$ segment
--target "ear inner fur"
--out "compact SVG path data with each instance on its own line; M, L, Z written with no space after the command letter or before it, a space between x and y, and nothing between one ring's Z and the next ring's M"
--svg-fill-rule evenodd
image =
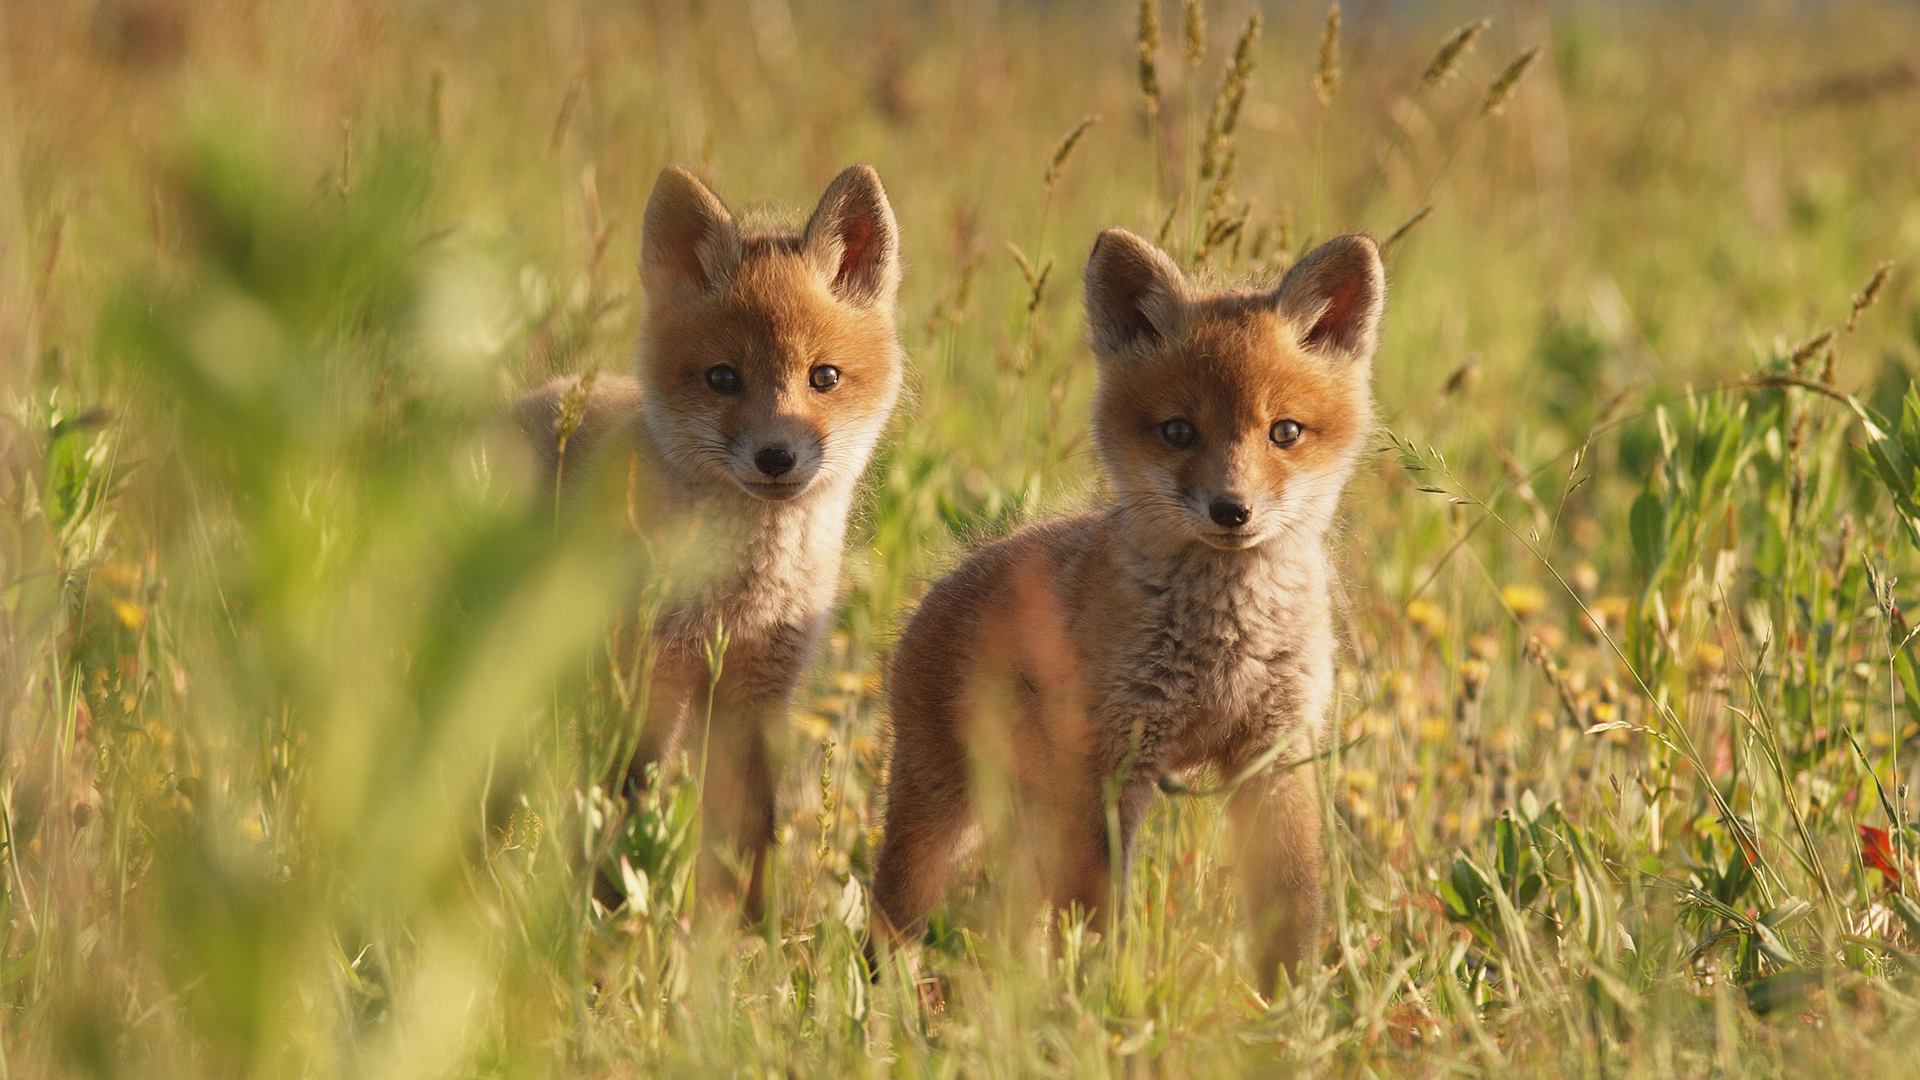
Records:
M1376 243L1366 236L1350 235L1327 241L1302 258L1289 272L1274 292L1276 306L1297 332L1301 347L1345 360L1367 359L1374 352L1384 305L1385 278Z
M834 292L844 300L857 305L891 304L900 278L896 221L877 173L869 165L857 164L843 171L828 187L803 236L806 249Z

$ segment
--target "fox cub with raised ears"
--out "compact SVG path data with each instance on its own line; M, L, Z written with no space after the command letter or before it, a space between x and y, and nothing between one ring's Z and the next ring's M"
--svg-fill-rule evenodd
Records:
M1016 844L1053 904L1094 913L1108 905L1162 776L1213 766L1224 781L1250 774L1231 794L1232 849L1252 927L1252 957L1265 990L1315 951L1322 894L1322 829L1313 756L1326 736L1335 678L1326 541L1341 494L1373 429L1369 379L1386 292L1377 244L1362 235L1336 238L1304 256L1272 291L1201 289L1160 249L1120 228L1099 236L1086 271L1085 308L1098 375L1092 430L1115 500L1103 510L1030 525L980 551L928 592L898 643L889 681L893 744L884 837L872 887L882 929L896 944L917 934L955 867L981 835L977 813L984 772L999 768L1018 823Z
M896 222L877 173L857 164L838 175L800 231L744 231L720 199L690 173L673 166L660 173L644 214L641 265L646 304L635 378L559 379L517 403L515 421L536 448L543 475L563 490L636 476L647 494L641 529L665 522L694 522L707 565L698 585L668 599L650 632L656 652L641 733L626 782L684 748L707 761L704 794L708 838L750 859L750 877L733 888L749 918L760 916L764 855L775 834L774 784L765 732L783 715L838 597L845 529L857 486L900 393L904 358L896 330L895 301L901 273ZM726 647L710 704L707 648L718 624L726 633ZM726 873L727 858L709 858L708 871Z

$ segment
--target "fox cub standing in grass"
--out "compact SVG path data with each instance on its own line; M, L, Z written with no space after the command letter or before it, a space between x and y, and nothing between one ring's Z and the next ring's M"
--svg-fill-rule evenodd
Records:
M651 629L655 658L642 732L627 778L685 748L708 761L704 793L708 838L751 858L750 879L734 885L749 919L760 915L764 853L774 837L776 810L765 728L782 717L837 597L847 518L856 487L900 393L904 364L893 311L901 272L895 218L876 172L857 164L837 176L800 233L743 231L721 201L689 172L670 166L657 179L644 216L641 267L646 303L636 378L560 379L525 397L515 407L515 421L535 446L544 475L571 489L574 474L637 474L649 491L648 523L696 519L711 564L692 594L669 598ZM710 704L706 645L723 625L727 644Z
M1262 987L1270 990L1282 965L1293 973L1316 946L1323 873L1314 753L1326 734L1335 676L1326 539L1340 496L1372 429L1369 375L1386 293L1382 262L1371 238L1342 236L1308 253L1272 292L1201 290L1163 252L1130 232L1110 228L1097 239L1086 274L1085 309L1099 376L1092 430L1116 499L1106 510L1031 525L977 553L927 594L898 643L889 685L894 742L884 835L872 892L894 940L917 933L956 862L975 844L982 775L1000 768L1019 821L1018 843L1054 904L1093 913L1110 902L1110 850L1125 863L1161 776L1213 765L1225 781L1255 771L1230 797L1234 844Z

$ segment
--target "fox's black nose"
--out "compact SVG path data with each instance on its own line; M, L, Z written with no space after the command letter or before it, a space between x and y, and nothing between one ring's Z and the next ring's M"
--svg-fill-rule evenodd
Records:
M1251 516L1250 508L1235 500L1228 498L1219 498L1212 501L1209 508L1209 516L1214 523L1223 527L1236 528L1247 523Z
M759 471L769 477L778 477L790 471L795 463L795 455L785 446L771 446L759 450L755 456L754 461Z

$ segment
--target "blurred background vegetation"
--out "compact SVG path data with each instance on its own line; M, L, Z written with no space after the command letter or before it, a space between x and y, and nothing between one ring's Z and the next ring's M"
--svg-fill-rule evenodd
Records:
M1915 1073L1920 937L1913 777L1920 704L1906 617L1920 536L1920 418L1909 396L1920 349L1920 12L1909 3L1353 3L1183 4L482 0L33 0L0 9L0 1076L1211 1076L1279 1072L1675 1075ZM971 545L1035 516L1100 498L1084 420L1094 376L1079 331L1078 272L1096 229L1117 223L1154 237L1203 274L1270 278L1317 240L1355 229L1390 238L1391 309L1376 372L1381 451L1354 485L1343 536L1341 735L1323 767L1335 877L1322 968L1268 1003L1240 958L1209 799L1168 798L1147 833L1121 940L992 930L990 882L953 902L928 933L925 986L859 961L865 878L885 753L877 696L891 635L921 587ZM775 917L746 933L694 919L693 792L665 783L629 807L599 791L635 688L607 658L616 613L650 596L647 575L603 535L561 536L530 518L489 437L506 400L552 375L627 366L639 307L633 262L644 199L663 164L695 166L736 207L801 210L852 160L878 167L903 227L911 390L855 516L845 608L785 732ZM580 865L606 849L622 857L623 910L596 908Z

